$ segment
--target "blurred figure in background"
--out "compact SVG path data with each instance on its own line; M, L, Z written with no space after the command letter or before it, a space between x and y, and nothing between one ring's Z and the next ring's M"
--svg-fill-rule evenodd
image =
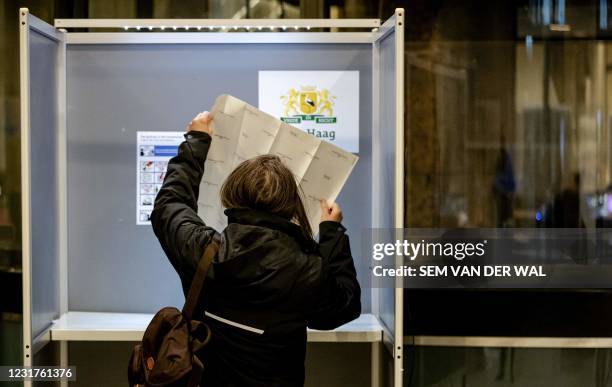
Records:
M505 138L502 134L501 139L500 153L497 160L495 177L493 184L493 195L495 200L497 227L511 227L514 225L513 216L513 203L516 190L516 182L512 158L505 145Z

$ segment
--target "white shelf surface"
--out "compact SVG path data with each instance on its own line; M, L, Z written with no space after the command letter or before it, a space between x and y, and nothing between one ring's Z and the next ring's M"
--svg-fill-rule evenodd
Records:
M53 322L51 329L51 340L56 341L140 341L148 324L152 318L154 314L127 313L82 312L78 311L69 311ZM308 330L308 342L382 342L382 327L376 317L371 314L362 314L359 318L332 331Z

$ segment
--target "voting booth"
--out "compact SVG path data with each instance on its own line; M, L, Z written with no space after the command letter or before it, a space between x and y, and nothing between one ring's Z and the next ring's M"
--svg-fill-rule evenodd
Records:
M167 305L181 307L184 301L179 280L151 230L138 210L138 156L149 151L137 143L140 132L184 131L185 125L196 113L211 107L217 96L228 93L257 107L260 102L259 75L261 71L358 71L358 109L350 113L358 117L357 135L359 160L339 196L362 289L363 316L333 331L308 331L308 342L359 342L371 345L372 386L402 385L402 287L378 289L369 286L370 251L363 251L362 236L372 228L403 228L403 45L404 11L400 9L385 23L375 19L220 20L216 19L123 20L117 19L58 19L52 26L20 9L20 25L23 234L23 365L50 365L45 350L54 346L59 354L58 365L70 365L69 342L139 341L154 312Z

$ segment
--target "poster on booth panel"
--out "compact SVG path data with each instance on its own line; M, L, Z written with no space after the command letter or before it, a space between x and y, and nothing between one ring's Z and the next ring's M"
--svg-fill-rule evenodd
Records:
M163 132L137 131L137 174L136 195L137 207L136 221L137 225L149 225L151 212L152 212L155 198L164 180L169 159L177 155L179 144L184 141L183 132Z
M359 153L359 71L259 71L259 109L322 140L326 141L352 153Z

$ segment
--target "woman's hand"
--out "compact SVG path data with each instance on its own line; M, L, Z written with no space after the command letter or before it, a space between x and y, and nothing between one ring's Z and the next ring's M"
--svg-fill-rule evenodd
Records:
M341 222L343 218L342 211L339 205L335 201L331 205L324 199L320 199L321 213L321 222L328 221Z
M212 124L213 118L211 113L207 111L205 111L198 114L187 126L186 131L194 131L203 132L209 134L212 138L213 132Z

